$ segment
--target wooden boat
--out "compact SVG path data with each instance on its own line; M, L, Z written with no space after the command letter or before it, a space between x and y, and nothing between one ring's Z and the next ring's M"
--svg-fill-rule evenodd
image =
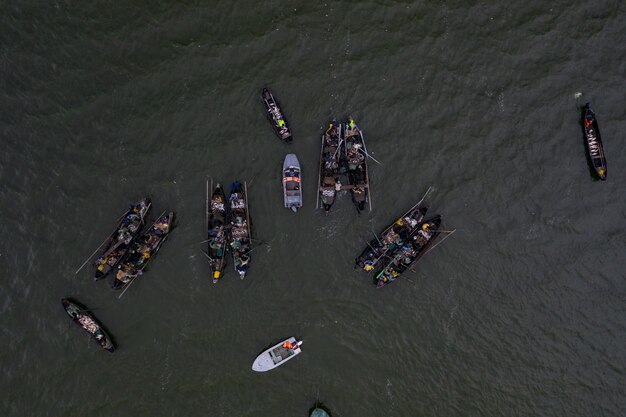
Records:
M395 280L424 254L428 248L440 234L441 216L438 215L431 219L422 223L404 244L396 250L395 254L376 275L374 281L377 288L381 287Z
M367 162L367 151L362 132L351 117L343 126L343 134L345 157L347 164L348 185L351 186L350 191L352 196L352 200L356 208L359 213L364 210L367 204L370 212L371 210L369 180Z
M387 227L384 231L369 242L367 246L355 261L355 268L370 271L374 269L378 264L386 259L399 247L404 244L423 222L425 215L427 211L427 207L420 207L418 203L405 213L393 223Z
M234 267L241 279L244 279L250 265L251 259L250 253L251 251L251 227L249 218L249 214L247 194L247 185L235 181L231 186L231 194L229 199L231 224L230 235L230 245L233 256Z
M174 216L174 212L165 213L165 211L152 225L149 229L133 242L125 258L119 266L113 284L113 289L120 289L124 287L137 277L142 274L148 263L156 254L169 235L172 227Z
M337 192L343 187L340 181L340 173L342 137L341 126L333 121L325 132L321 135L321 142L320 165L318 183L318 208L321 200L321 205L327 213L335 202Z
M271 124L273 129L279 138L288 143L292 143L292 136L291 131L288 126L287 121L282 111L278 102L267 88L263 88L262 93L263 102L267 112L267 116Z
M207 219L208 247L208 252L206 253L211 271L213 283L217 283L221 277L226 264L226 255L228 240L228 232L227 227L229 223L228 212L225 195L221 185L217 184L216 188L213 191L210 201L208 201L207 209L208 221Z
M282 171L282 178L284 198L284 206L296 212L298 208L302 207L301 171L299 162L295 154L287 154L284 160Z
M66 312L72 319L75 323L92 336L93 339L104 349L110 352L114 352L115 347L110 337L103 328L88 311L76 302L66 298L62 299L62 304Z
M258 356L253 363L252 370L258 372L265 372L273 369L281 365L301 353L300 345L304 342L298 341L294 337L290 337L266 350Z
M601 180L606 180L607 172L607 166L598 123L595 114L591 108L590 103L586 103L583 110L583 129L585 137L585 141L588 151L588 155L594 170Z
M139 233L142 225L151 205L150 200L145 197L136 204L130 206L128 210L122 217L115 231L110 237L101 256L96 261L94 266L96 267L95 280L99 280L103 278L112 271L116 267L126 254L132 242Z

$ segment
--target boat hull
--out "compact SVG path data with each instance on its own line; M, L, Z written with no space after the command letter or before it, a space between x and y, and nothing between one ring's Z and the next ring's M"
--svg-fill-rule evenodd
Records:
M587 155L594 171L600 180L606 180L607 176L607 165L599 127L595 114L591 108L588 102L583 109L583 130L587 151Z
M301 170L299 160L295 154L287 154L284 160L282 171L282 177L284 201L284 207L292 210L295 212L303 206L302 197Z
M410 239L400 248L395 253L394 257L387 262L375 276L374 283L377 288L384 286L396 280L404 272L408 269L423 256L440 234L441 216L438 215L422 223L410 237ZM427 232L421 227L427 224L430 226Z
M149 262L158 252L163 244L167 239L172 228L174 219L174 212L170 212L160 216L144 234L134 241L132 246L124 261L120 264L112 285L114 289L122 289L132 281L142 274Z
M286 143L291 143L293 139L286 119L278 101L266 87L262 91L262 97L268 119L274 131L278 137Z
M259 355L256 358L252 365L252 370L256 372L266 372L275 368L285 363L301 353L300 344L301 346L302 342L293 337L291 337L266 350ZM295 348L289 349L283 346L287 343L298 346Z
M74 301L67 298L61 300L65 311L75 323L91 336L102 348L110 352L115 352L115 347L111 338L102 326L83 306Z

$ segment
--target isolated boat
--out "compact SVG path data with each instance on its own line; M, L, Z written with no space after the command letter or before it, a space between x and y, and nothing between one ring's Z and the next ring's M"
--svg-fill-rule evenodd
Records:
M330 413L328 411L325 407L318 403L316 403L315 407L311 410L310 415L309 417L330 417Z
M113 288L120 289L128 284L138 276L142 274L148 263L156 254L169 235L172 227L174 216L174 212L165 213L165 211L152 225L149 229L133 242L125 258L118 268L113 284Z
M431 219L422 223L404 244L396 251L394 257L388 261L381 271L376 274L374 281L377 288L381 287L395 280L424 254L429 246L433 243L440 233L441 216L438 215Z
M590 103L586 103L583 110L583 128L585 136L585 141L591 163L600 180L606 180L607 172L607 166L598 123L595 114L591 108Z
M321 142L320 165L318 183L318 207L322 206L327 213L330 210L336 199L336 194L341 189L342 185L340 181L340 164L342 140L341 133L341 125L333 121L325 132L321 135Z
M291 131L288 126L287 121L282 111L278 102L267 88L263 88L262 93L263 101L267 112L267 116L271 124L273 129L280 139L281 139L287 143L292 143L292 136Z
M300 345L304 342L298 341L293 337L291 337L275 345L265 351L258 356L253 363L252 370L258 372L266 372L279 366L301 353Z
M420 207L418 203L410 209L382 232L369 242L367 246L355 261L356 267L368 271L373 270L378 264L386 259L399 247L404 244L423 222L427 209L426 207Z
M367 151L362 132L351 117L343 126L343 134L345 157L347 164L347 169L348 183L352 197L352 200L358 212L362 211L367 207L371 211L369 180L367 161Z
M97 259L94 266L96 267L95 280L99 280L103 278L116 267L126 254L131 243L139 233L144 221L145 217L149 210L151 204L149 198L144 198L136 204L130 206L128 210L122 217L115 232L110 237L101 256Z
M296 212L298 208L302 207L301 170L299 162L295 154L287 154L284 160L282 171L282 178L284 197L284 206Z
M72 319L75 323L92 336L93 339L104 349L110 352L114 352L115 347L110 337L103 328L87 310L77 303L69 299L66 298L62 299L62 304L66 312Z
M231 228L230 233L230 245L233 257L234 266L241 279L244 279L250 265L251 258L250 254L251 250L251 227L249 218L249 214L247 194L247 186L235 181L231 186L231 194L229 199L230 207Z
M207 258L212 273L213 283L217 283L221 277L226 264L226 255L228 240L228 233L227 229L228 221L228 213L225 195L221 185L218 183L208 203L207 210L208 221L207 219L208 247Z

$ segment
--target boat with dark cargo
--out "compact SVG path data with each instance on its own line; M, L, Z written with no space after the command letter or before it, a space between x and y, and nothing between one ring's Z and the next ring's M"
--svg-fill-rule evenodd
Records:
M348 122L344 123L343 128L343 134L345 157L347 165L348 186L349 184L353 203L359 213L367 208L371 211L369 180L367 160L367 149L365 145L363 133L356 124L353 118L349 118Z
M291 337L266 350L259 355L257 357L253 363L252 370L258 372L265 372L273 369L285 363L301 353L300 345L304 342L298 341L295 337Z
M251 251L251 227L249 215L247 185L244 181L243 186L240 182L236 181L231 184L231 192L229 200L231 224L230 233L230 246L233 257L234 267L240 278L244 279L250 265L251 259L250 253Z
M285 208L288 208L297 213L297 209L302 207L302 197L301 168L297 156L294 154L287 154L284 160L282 171L282 177L284 200L284 204Z
M583 129L585 137L585 141L590 161L593 168L596 173L601 180L606 180L607 174L607 165L599 128L596 116L590 106L590 103L586 103L583 109Z
M336 199L336 193L342 189L340 179L341 149L343 142L342 138L341 125L333 121L327 130L322 134L321 139L320 166L318 180L318 198L317 207L322 207L327 212L329 212Z
M76 302L67 298L62 299L62 304L67 314L71 317L74 322L84 330L104 349L110 352L114 352L115 348L111 338L104 329L89 312L89 311Z
M428 248L440 234L441 216L437 215L421 224L405 243L396 250L393 258L389 259L380 271L375 275L374 282L377 288L379 288L395 280L422 256L423 256Z
M123 261L118 267L113 284L113 289L120 289L131 283L137 277L142 274L148 263L156 254L169 235L172 228L174 216L174 212L163 212L150 228L132 243L131 247Z
M94 279L99 280L104 278L116 267L126 254L132 242L139 233L143 224L146 215L150 208L151 204L149 198L144 198L137 203L130 205L128 211L122 216L117 228L110 237L101 256L97 259L94 265L96 268Z
M411 208L381 233L368 243L368 245L355 261L355 268L367 271L372 271L378 264L391 256L397 248L402 246L418 228L423 221L428 207L421 207L419 202Z
M211 269L211 275L214 283L218 282L227 263L226 258L227 247L229 239L228 238L229 213L224 192L221 185L218 183L212 193L210 200L207 200L207 233L208 251L204 254L207 256L209 265Z
M267 88L263 88L262 93L262 98L267 112L267 116L275 132L280 139L287 143L292 143L292 134L286 119L278 101Z

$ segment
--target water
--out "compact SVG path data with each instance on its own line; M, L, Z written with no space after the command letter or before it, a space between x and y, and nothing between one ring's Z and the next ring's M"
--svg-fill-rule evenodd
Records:
M338 416L619 416L626 407L624 298L625 290L624 130L625 7L622 1L570 2L327 2L123 2L13 2L4 5L2 14L0 200L2 209L0 265L1 408L2 416L304 416L318 396ZM93 283L90 270L73 273L112 229L126 205L145 194L153 198L152 218L168 208L177 211L176 227L148 271L120 300L103 282ZM445 228L459 230L416 265L416 271L377 291L366 275L352 271L353 261L368 239L418 200L430 185L435 189L427 199L431 214L442 213ZM209 178L225 183L248 180L255 237L270 243L255 250L250 276L241 282L230 268L222 282L213 286L198 242L204 239L204 182ZM357 215L346 194L327 216L313 209L321 128L332 118L350 115L364 128L369 152L383 165L371 164L373 212ZM608 161L608 182L593 181L587 168L575 94L581 92L578 104L591 100L598 115ZM59 299L69 295L88 305L112 333L120 349L112 355L102 351L65 318ZM303 355L267 375L249 371L253 358L273 340L293 335L304 339ZM304 208L296 215L283 208L279 172L285 153L296 151L304 170ZM295 133L293 146L283 145L272 133L260 103L260 88L267 83L281 101Z

